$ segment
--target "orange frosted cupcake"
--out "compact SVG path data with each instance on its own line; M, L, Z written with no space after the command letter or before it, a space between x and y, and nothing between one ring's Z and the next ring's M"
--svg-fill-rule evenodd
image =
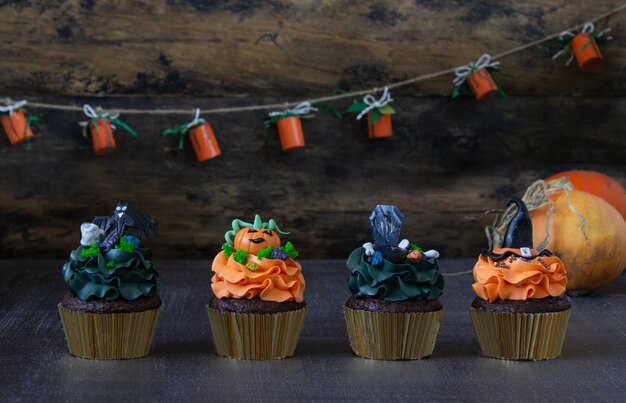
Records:
M296 260L298 253L290 242L282 245L280 235L289 234L280 230L274 220L263 222L258 214L253 223L247 223L235 218L232 224L232 229L225 234L226 243L222 246L222 250L215 258L212 265L213 276L211 285L214 296L207 305L207 309L218 354L239 359L277 359L293 356L308 309L303 296L305 284L300 265Z
M477 296L469 309L483 354L490 357L517 360L539 360L557 358L561 352L571 309L571 301L565 294L567 282L565 267L562 261L548 250L538 251L533 248L532 233L532 222L525 204L519 198L513 198L509 203L516 203L518 210L507 229L502 248L486 251L481 254L473 270L475 282L472 287Z

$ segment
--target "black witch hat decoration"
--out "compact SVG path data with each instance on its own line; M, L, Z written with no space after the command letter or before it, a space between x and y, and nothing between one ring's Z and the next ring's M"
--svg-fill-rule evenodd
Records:
M509 223L503 241L502 248L519 249L520 255L512 251L507 251L501 254L497 254L492 251L487 250L483 250L483 255L498 260L511 256L516 256L526 258L532 258L533 240L532 221L527 207L523 201L517 197L513 197L508 201L507 206L510 206L513 202L517 207L517 212ZM544 250L538 256L552 256L551 252Z
M532 223L527 207L523 201L517 197L513 197L507 202L507 207L514 203L517 207L517 212L511 220L507 227L502 246L503 248L528 249L528 253L533 248ZM523 250L521 255L524 255Z

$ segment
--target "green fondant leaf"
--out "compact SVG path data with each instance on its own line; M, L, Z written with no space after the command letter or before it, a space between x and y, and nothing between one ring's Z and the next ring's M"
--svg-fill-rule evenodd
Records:
M97 256L98 254L98 248L96 243L94 243L88 248L83 248L81 251L81 257L84 258L91 256Z
M262 258L269 258L273 250L273 247L269 246L269 247L262 249L257 253L257 258L261 259Z
M122 238L120 238L120 244L115 246L115 249L127 252L131 252L135 250L135 248L132 242L128 242Z
M425 252L420 248L420 247L415 244L410 244L410 249L413 250L417 250L421 253Z
M234 254L234 260L238 262L238 263L245 264L248 253L248 251L242 250L237 250Z
M224 255L225 255L227 259L235 252L235 249L228 243L224 243L222 246L222 250L224 251Z
M299 254L299 253L295 248L291 242L287 242L284 247L285 252L289 255L291 259L296 259Z

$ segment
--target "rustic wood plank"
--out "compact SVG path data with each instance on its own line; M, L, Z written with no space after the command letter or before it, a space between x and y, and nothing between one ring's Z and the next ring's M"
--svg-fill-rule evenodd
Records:
M615 1L574 0L566 2L484 0L469 2L400 1L389 4L378 1L352 1L296 2L285 0L266 2L232 1L152 1L114 2L74 0L55 3L17 0L0 4L0 92L67 95L96 94L124 94L271 95L298 96L330 92L337 88L352 89L374 86L464 64L486 52L497 53L571 26L616 7ZM620 14L598 24L599 29L611 25L616 40L604 47L605 64L598 74L581 74L576 66L564 67L563 61L553 62L550 57L559 47L554 41L503 60L503 70L497 77L509 95L624 95L623 62L626 58L624 16ZM441 77L402 90L406 94L450 95L452 77Z
M307 283L305 294L309 311L295 357L271 362L234 361L216 356L204 306L210 297L209 260L183 262L159 260L154 262L163 280L163 311L157 328L152 354L143 359L114 361L95 361L73 358L68 354L56 306L66 289L60 274L61 260L0 260L0 352L2 356L3 375L0 380L3 401L202 401L216 399L223 401L330 400L375 401L574 401L624 401L626 386L624 355L619 353L626 342L624 276L590 297L575 298L562 356L555 360L540 362L509 362L482 357L467 310L472 299L471 276L447 277L442 301L445 313L432 358L419 361L386 362L357 358L350 350L341 308L349 296L344 260L328 261L302 261ZM440 261L443 272L464 270L472 265L475 260L444 260Z
M566 169L587 168L600 170L626 183L624 152L626 144L621 118L626 114L625 98L504 98L481 104L469 99L399 97L397 101L398 114L394 118L394 138L383 140L368 140L365 124L346 117L340 121L325 113L303 124L308 147L289 154L281 153L275 131L271 132L268 146L264 148L261 113L214 116L210 118L224 155L201 165L195 161L189 142L181 153L174 138L162 138L161 130L179 123L175 117L122 116L144 136L140 141L118 131L118 150L108 157L95 157L76 122L83 119L82 113L48 111L34 130L40 135L32 142L32 150L0 142L0 256L65 257L79 240L78 225L96 215L110 213L119 199L126 199L150 213L161 223L160 239L148 241L162 258L207 258L217 251L233 217L252 219L254 212L276 219L282 227L293 232L292 240L306 258L343 258L356 242L366 242L370 236L367 217L377 203L396 203L407 216L403 234L423 246L437 248L447 257L474 256L485 244L482 228L493 219L480 214L485 210L502 208L507 197L521 193L532 181ZM81 99L71 101L139 108L162 104L167 107L198 102L195 98L131 98ZM234 105L246 102L270 102L274 99L254 98L250 99L204 99L201 106ZM42 98L43 101L69 102L62 98Z

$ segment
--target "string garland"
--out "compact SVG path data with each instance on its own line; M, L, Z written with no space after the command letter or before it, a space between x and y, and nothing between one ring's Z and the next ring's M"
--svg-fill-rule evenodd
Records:
M280 103L261 104L236 107L223 107L204 109L200 111L205 115L268 110L285 109L296 107L303 103L316 104L339 100L353 97L379 93L385 88L389 90L410 85L414 83L454 73L465 66L458 66L410 78L399 82L383 84L379 87L347 92L303 100ZM576 25L536 40L493 55L492 59L501 59L535 46L559 38L563 31L576 31L580 28L584 28L585 24L595 22L621 12L626 8L625 3L605 13L589 19L585 23ZM149 109L115 108L114 110L125 114L166 115L185 115L194 114L196 107L181 109ZM30 108L70 111L84 111L82 106L37 102L28 102ZM4 105L10 105L16 102L7 97L0 100ZM102 110L98 106L97 113Z

